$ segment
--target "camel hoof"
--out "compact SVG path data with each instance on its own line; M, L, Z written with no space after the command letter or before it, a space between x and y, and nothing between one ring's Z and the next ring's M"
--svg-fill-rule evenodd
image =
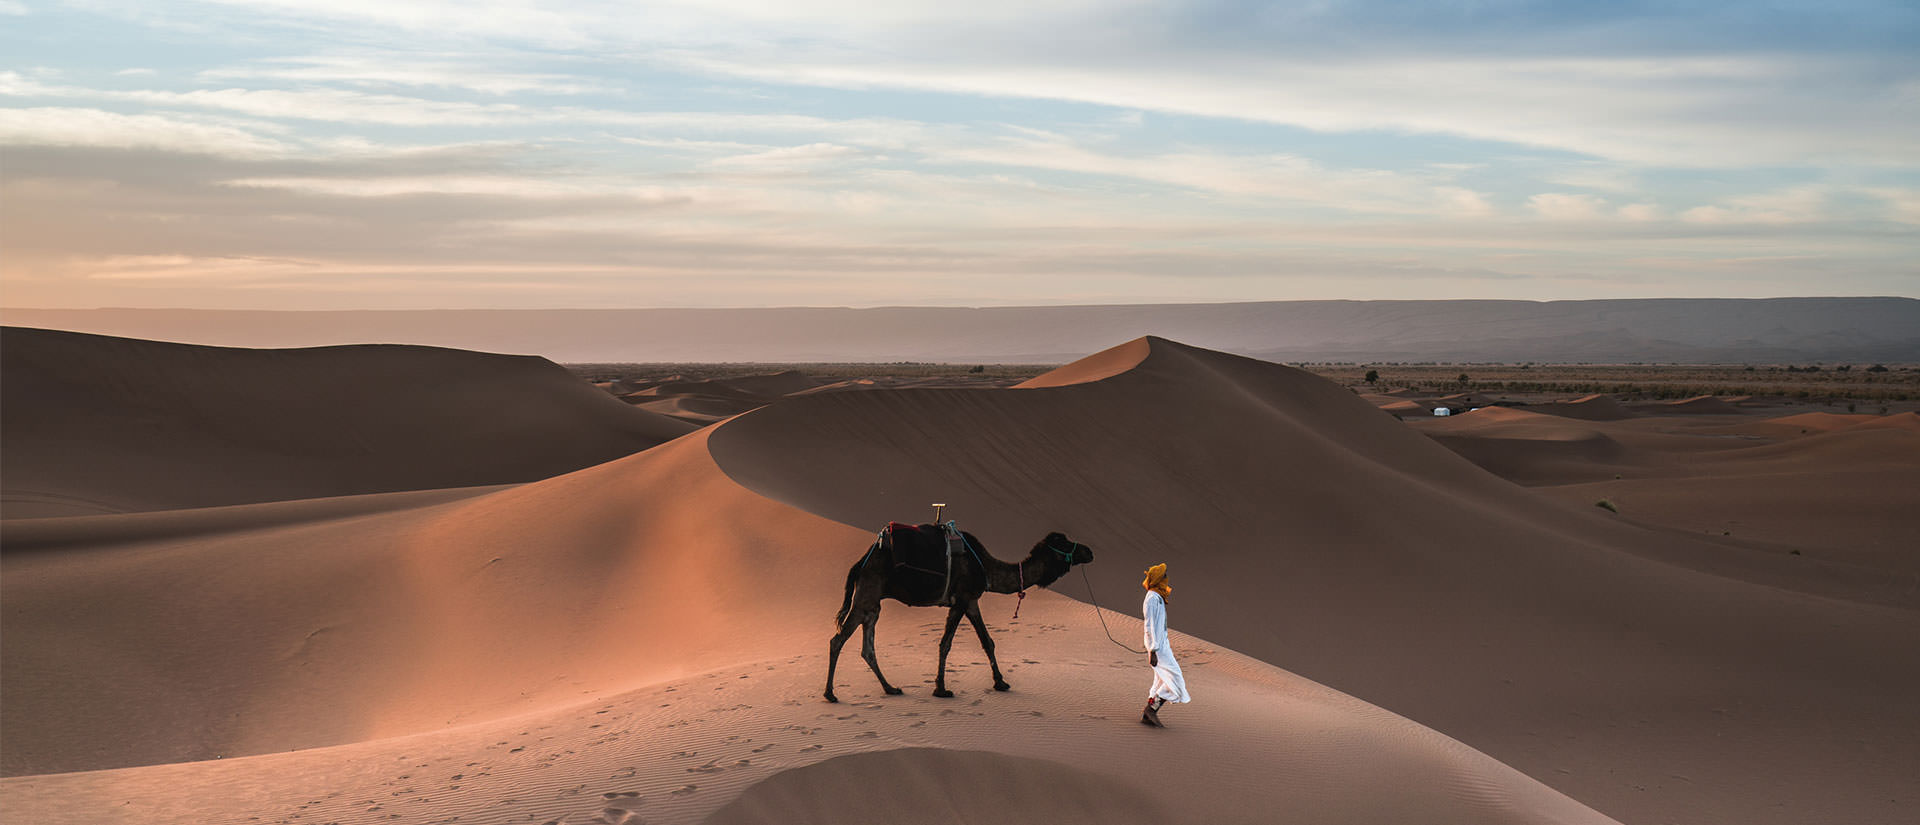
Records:
M904 691L902 689L895 687L888 687L883 689L886 695L902 695Z
M837 698L833 693L828 693L824 695L825 700L830 703L838 703L839 700Z
M932 695L938 698L951 698L955 695L951 691L943 688L935 690Z
M993 687L994 690L1002 692L1009 691L1011 686L1003 681L1001 682L996 682Z

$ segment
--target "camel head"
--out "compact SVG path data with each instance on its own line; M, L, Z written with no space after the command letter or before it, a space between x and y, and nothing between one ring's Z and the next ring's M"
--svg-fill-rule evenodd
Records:
M1064 574L1074 565L1091 563L1093 559L1091 548L1084 544L1074 542L1063 533L1051 532L1033 547L1030 557L1039 559L1045 572L1044 576L1035 583L1042 587L1047 586Z

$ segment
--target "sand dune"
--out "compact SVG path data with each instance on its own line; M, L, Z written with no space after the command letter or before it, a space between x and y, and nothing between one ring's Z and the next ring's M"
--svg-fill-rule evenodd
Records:
M856 822L848 813L878 815L873 821L938 821L945 810L991 813L993 822L1052 822L1081 810L1120 815L1114 803L1139 800L1143 758L1165 765L1151 791L1171 822L1265 822L1278 811L1301 821L1605 824L1613 821L1444 736L1297 677L1189 637L1178 637L1194 684L1211 698L1157 732L1136 723L1139 664L1097 636L1085 605L1043 592L1027 601L1019 622L1004 622L1005 602L990 605L1013 692L987 690L983 659L975 647L956 645L956 700L933 699L919 679L904 680L908 695L829 706L818 701L824 644L678 675L618 693L581 696L583 703L409 736L237 759L0 780L10 813L50 822L138 821L159 823L326 822L557 822L566 825L751 821L770 801L786 808L785 823ZM939 612L902 610L885 619L880 658L896 675L927 676ZM888 765L887 777L866 773L867 797L846 799L847 768ZM997 801L969 780L994 780ZM817 631L819 622L789 621L800 630Z
M1633 525L1590 506L1558 508L1473 466L1338 387L1296 370L1151 339L1094 357L1094 363L1136 362L1124 372L1085 368L1011 392L918 391L814 396L766 408L720 427L711 444L722 469L753 490L847 524L870 524L938 499L977 529L1010 536L1061 528L1104 549L1092 575L1096 594L1131 601L1140 568L1173 558L1180 592L1202 594L1176 608L1182 628L1428 723L1616 817L1793 823L1805 804L1823 807L1842 819L1873 820L1896 798L1920 752L1892 731L1920 720L1892 672L1914 673L1904 650L1920 643L1915 613L1833 601L1863 579L1803 596L1780 587L1827 588L1835 579L1784 566L1811 560L1738 555L1723 547ZM1872 744L1874 758L1830 738L1835 729Z
M623 400L643 410L701 426L705 426L764 405L787 395L820 389L822 383L796 370L723 379L662 381L643 388L619 394Z
M1572 400L1529 406L1529 411L1585 420L1618 420L1631 417L1632 413L1624 406L1610 396L1597 394L1585 396Z
M1635 462L1634 451L1602 430L1583 421L1513 408L1485 407L1468 413L1416 421L1419 431L1490 472L1520 484L1564 483L1611 478Z
M1012 390L905 389L800 395L626 458L516 487L37 521L19 553L10 521L0 570L0 706L7 815L37 822L647 822L844 821L848 815L1051 822L1082 812L1129 821L1144 761L1166 766L1155 796L1172 821L1524 823L1896 821L1906 814L1920 712L1911 700L1920 613L1822 559L1768 555L1643 527L1588 506L1563 507L1486 472L1343 389L1294 369L1143 338ZM1057 589L1119 610L1106 618L1128 639L1145 563L1171 562L1175 639L1199 701L1169 710L1164 732L1136 723L1145 668L1102 636L1091 606L1051 593L1028 599L1016 622L1010 595L983 600L1013 692L991 692L977 646L958 640L950 701L927 696L941 612L886 606L880 661L909 694L886 698L851 651L840 665L842 706L820 702L826 639L846 569L885 520L922 518L936 499L1005 559L1054 528L1096 547L1098 561ZM887 793L844 801L876 761L897 772ZM985 782L1005 789L1004 803L959 796ZM1488 422L1539 422L1501 409Z
M1743 417L1703 419L1689 414L1618 421L1578 421L1515 410L1484 409L1464 416L1418 421L1412 427L1488 471L1576 506L1607 499L1630 521L1756 544L1759 552L1799 551L1894 576L1893 581L1920 581L1920 557L1910 552L1914 510L1920 499L1920 437L1903 425L1905 416L1856 416L1809 413L1766 419Z
M1664 415L1682 414L1699 415L1733 415L1742 414L1742 410L1726 400L1712 395L1703 395L1685 399L1636 405L1633 409Z
M971 751L953 757L979 778L1050 759L1048 805L1010 814L1007 821L1049 821L1066 805L1136 783L1143 754L1171 764L1160 789L1182 812L1173 821L1241 821L1281 809L1319 820L1598 824L1612 821L1446 736L1263 663L1181 635L1192 680L1210 699L1159 732L1136 723L1141 665L1098 635L1088 606L1042 592L1010 623L1011 596L988 602L1014 693L988 691L977 648L956 649L953 701L926 695L940 612L889 608L882 659L911 694L872 702L866 673L844 667L846 705L819 701L828 623L845 569L872 534L799 512L738 487L712 463L705 430L635 457L480 497L260 529L221 531L219 523L271 505L183 513L54 520L82 533L101 520L198 517L208 522L193 540L68 541L62 551L5 555L5 708L8 811L41 822L449 821L696 822L733 802L719 821L752 815L774 799L795 823L845 821L829 790L845 786L845 758L920 746ZM960 775L947 772L904 786L913 793L958 792ZM885 758L910 774L938 758L911 752ZM855 811L910 811L912 798L898 796ZM1033 786L1013 786L1015 803L1032 798Z
M1775 437L1826 433L1845 429L1877 419L1877 416L1813 412L1772 418L1757 424L1743 423L1731 426L1730 431L1763 433Z
M1677 462L1669 455L1645 454L1618 480L1599 480L1540 490L1547 496L1574 504L1608 498L1630 519L1706 535L1732 537L1860 566L1914 586L1920 599L1920 554L1912 553L1916 508L1920 508L1920 434L1897 427L1875 427L1863 423L1825 434L1804 436L1776 443L1735 442L1749 446L1696 452Z
M1895 429L1920 433L1920 412L1907 412L1893 415L1878 416L1871 420L1856 425L1855 429Z
M692 425L622 406L544 359L400 346L363 346L267 351L189 346L9 327L0 341L0 390L7 400L0 438L5 514L9 518L128 512L529 481L605 462L692 431Z

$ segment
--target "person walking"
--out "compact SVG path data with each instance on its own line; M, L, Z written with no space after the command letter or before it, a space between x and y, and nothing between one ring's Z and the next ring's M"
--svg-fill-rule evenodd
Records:
M1144 641L1153 675L1148 698L1141 720L1145 724L1156 727L1165 727L1158 717L1159 710L1168 702L1187 703L1190 699L1181 670L1170 647L1167 631L1166 602L1171 590L1165 562L1147 569L1143 585L1147 591L1143 605Z

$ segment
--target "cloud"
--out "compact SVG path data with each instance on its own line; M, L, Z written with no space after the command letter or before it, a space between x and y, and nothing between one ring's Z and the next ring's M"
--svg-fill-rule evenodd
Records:
M1563 193L1542 193L1531 196L1527 202L1528 208L1541 217L1553 220L1590 220L1600 217L1605 203L1594 195Z
M245 177L221 181L220 185L240 188L275 189L352 198L375 198L408 195L483 195L515 200L588 199L611 199L640 204L660 205L687 202L686 196L664 187L627 185L618 182L568 179L545 176L499 174L426 175L291 177Z
M1664 212L1656 205L1649 203L1635 203L1621 206L1616 213L1620 218L1630 221L1652 221L1661 218Z
M1278 200L1357 212L1408 214L1478 215L1491 211L1484 197L1445 178L1426 178L1373 169L1330 169L1307 159L1290 155L1238 155L1200 151L1130 156L1100 152L1062 136L1029 130L996 140L956 141L927 147L935 160L1042 169L1145 181L1230 196Z
M267 157L287 154L291 149L289 144L235 127L157 115L128 115L93 109L53 107L0 109L0 145L66 146L161 150L198 154L217 154L250 157ZM16 165L9 173L18 177L27 174L31 167Z
M218 297L222 282L345 296L346 284L440 290L469 278L489 295L533 293L545 272L553 296L634 296L621 279L723 283L707 294L750 294L744 285L817 279L824 290L912 303L943 295L1034 301L1061 294L1224 300L1325 288L1327 297L1388 297L1409 284L1441 293L1448 275L1550 297L1565 284L1682 290L1629 258L1727 261L1703 271L1789 274L1841 259L1882 274L1911 249L1920 94L1912 19L1869 2L1838 15L1789 5L1583 6L1537 4L1020 2L667 0L638 12L621 1L289 0L91 1L27 25L90 27L104 8L126 32L165 31L122 57L164 72L72 54L55 66L0 73L0 142L7 146L5 278L51 284L37 272L122 274L86 282ZM224 47L203 50L175 33L200 20Z
M784 147L745 154L727 156L710 161L708 165L714 168L753 171L796 171L858 158L867 155L862 149L831 143L820 142L800 146Z
M1729 198L1718 203L1694 207L1681 213L1680 218L1684 221L1707 224L1756 223L1761 224L1784 224L1813 222L1823 219L1832 191L1826 186L1802 186L1772 192Z
M1861 3L1840 14L1816 5L1774 4L1759 12L1732 1L1664 7L1639 4L1557 9L1541 4L1411 5L1394 1L1284 5L1187 2L945 3L917 0L876 6L840 0L805 4L750 0L650 3L642 26L624 4L603 2L559 4L514 0L477 7L452 0L232 0L261 31L306 25L339 42L453 51L482 42L505 54L570 52L786 87L808 85L850 90L906 90L1095 104L1119 109L1270 123L1323 131L1452 136L1570 152L1631 164L1727 167L1758 163L1920 164L1920 144L1905 137L1920 129L1920 63L1909 46L1920 34L1920 18L1903 3ZM349 55L291 68L321 80L412 85L458 81L433 63L395 59L363 72ZM572 80L504 72L497 88L546 83L562 89ZM141 6L105 3L137 18Z
M499 57L460 56L446 59L424 60L372 53L276 58L239 66L222 67L198 72L202 81L274 80L316 84L334 83L365 87L418 87L471 90L498 96L530 92L557 95L577 95L606 91L606 86L573 76L549 73L505 72L484 64L503 59Z

